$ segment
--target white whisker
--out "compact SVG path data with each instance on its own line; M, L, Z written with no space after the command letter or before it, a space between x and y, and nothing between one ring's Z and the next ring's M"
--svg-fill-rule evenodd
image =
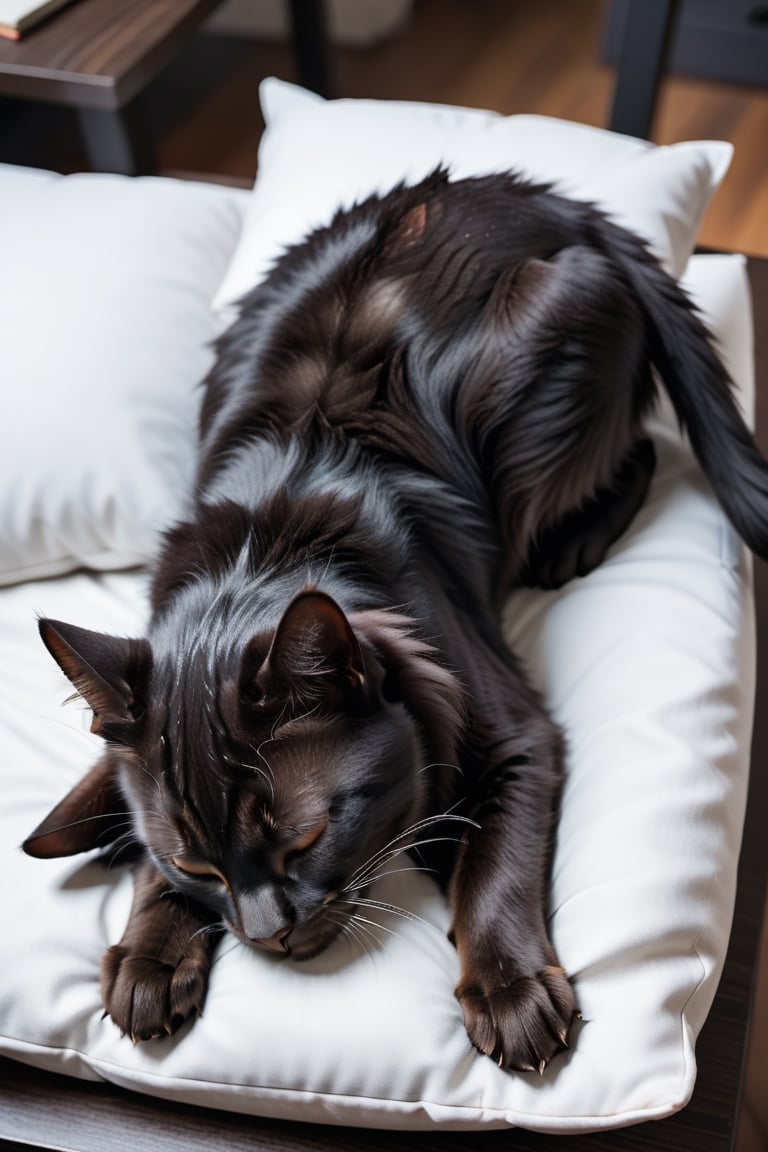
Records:
M136 836L131 824L129 830L123 833L112 843L105 847L105 853L109 853L106 866L107 872L111 872L113 866L117 865L120 855L137 845L141 845L141 840Z
M94 736L88 730L65 719L58 718L42 713L29 713L30 718L43 722L57 725L83 738L94 752L98 752L99 745L95 743ZM66 704L65 700L62 705Z
M433 768L449 768L454 770L460 774L458 775L463 775L463 770L459 765L451 762L431 762L433 763L426 764L418 770L419 774Z
M329 915L329 920L340 928L341 934L358 946L362 953L368 957L375 966L375 958L369 947L362 925L355 925L348 915L339 920ZM369 938L373 939L377 946L380 946L380 942L369 929L364 929L368 934Z
M207 924L202 926L191 935L189 939L190 942L200 935L206 935L216 933L220 933L224 931L226 927L224 924L219 922L220 923Z
M246 947L243 943L230 935L231 944L228 948L222 947L214 958L211 966L218 963L221 960L228 954L240 947ZM229 930L225 924L222 926L226 934Z
M358 919L356 916L352 915L347 921L350 930L354 932L361 945L376 967L376 959L374 951L369 946L370 941L376 950L381 951L383 947L383 941L375 932L371 926Z
M372 882L372 878L375 878L376 869L386 864L397 856L409 851L432 844L448 842L459 843L460 839L456 837L444 836L430 838L408 842L396 848L390 850L378 859L374 859L367 872L360 869L345 887L343 891L362 886ZM426 865L422 865L426 871Z
M397 843L437 823L452 821L464 823L476 828L480 827L473 819L455 814L449 808L445 813L428 817L416 822L392 838L356 870L349 882L353 887L357 877L362 873L366 873L385 861L390 852L395 855L406 848L415 846L412 841L396 849L391 848Z
M371 920L357 913L353 913L351 918L358 925L364 924L386 932L406 942L409 942L406 937L394 930L379 922Z
M44 835L56 833L85 824L95 820L108 819L119 816L126 817L128 814L124 811L109 813L98 813L78 819L56 827L47 830ZM127 819L114 827L121 827L132 822Z
M414 864L398 868L392 869L382 872L378 872L371 876L366 882L366 884L373 884L387 877L406 872L415 871L426 873L436 874L436 869L423 865ZM411 847L410 845L402 851L406 851Z
M353 904L356 906L363 906L367 908L376 909L396 915L415 923L419 923L427 927L434 929L435 925L412 912L399 906L386 902L362 897L356 900L347 901L345 900L339 902Z
M267 766L268 772L256 765L227 756L223 757L224 762L233 766L252 771L261 776L266 782L270 790L272 801L274 804L274 786L272 772L265 758L261 754L259 750L255 750Z

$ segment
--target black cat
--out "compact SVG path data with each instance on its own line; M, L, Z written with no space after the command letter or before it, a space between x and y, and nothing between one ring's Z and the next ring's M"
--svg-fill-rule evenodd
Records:
M768 472L730 397L728 379L687 299L637 239L592 209L505 175L452 182L440 171L424 181L366 201L292 249L243 301L240 317L220 343L203 404L198 484L189 518L168 531L154 571L151 618L145 640L119 639L50 620L39 623L45 644L93 711L93 729L107 741L103 758L24 843L33 856L66 855L117 841L128 819L144 851L126 935L105 956L101 977L105 1008L134 1040L171 1032L202 1004L214 942L220 930L298 961L315 955L352 925L380 868L408 847L448 849L434 859L448 893L462 976L456 991L472 1042L504 1067L540 1070L567 1038L576 1000L546 934L547 877L563 767L562 738L501 637L498 609L510 588L521 582L553 587L595 568L641 506L655 463L642 423L655 398L655 365L721 503L746 542L761 555L768 549Z

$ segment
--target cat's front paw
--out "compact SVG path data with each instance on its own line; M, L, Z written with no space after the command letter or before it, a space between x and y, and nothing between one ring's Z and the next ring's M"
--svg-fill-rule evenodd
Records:
M495 980L464 980L455 991L462 1008L467 1031L473 1045L505 1069L542 1072L553 1055L567 1044L568 1031L576 1011L574 994L564 970L551 963L532 975L521 975L504 984L498 981L499 971Z
M188 953L178 957L160 957L135 953L121 944L110 947L102 960L101 977L102 997L106 1012L122 1032L136 1042L173 1034L190 1015L201 1011L206 990L211 958L205 946L198 950L191 940Z

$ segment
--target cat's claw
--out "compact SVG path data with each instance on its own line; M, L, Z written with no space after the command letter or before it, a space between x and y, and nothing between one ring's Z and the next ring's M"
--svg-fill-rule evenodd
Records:
M567 1044L568 1029L575 1014L574 993L563 969L555 965L547 965L534 975L519 977L504 985L488 988L480 981L462 982L456 990L470 1039L478 1050L494 1059L501 1068L543 1074L551 1058Z
M172 1035L191 1015L199 1015L206 986L210 961L206 951L197 957L162 958L132 953L122 945L115 945L108 950L103 959L101 977L102 995L106 1010L123 1035L127 1035L133 1043Z

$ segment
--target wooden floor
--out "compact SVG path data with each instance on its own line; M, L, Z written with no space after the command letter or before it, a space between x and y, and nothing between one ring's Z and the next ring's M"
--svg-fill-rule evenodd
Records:
M338 49L334 55L335 90L338 96L428 100L490 108L506 113L533 112L604 126L608 119L613 83L613 70L598 61L603 0L415 0L412 22L402 34L372 49ZM146 92L146 109L156 140L160 168L200 171L253 178L258 142L263 126L257 107L257 84L267 74L296 78L290 46L202 35ZM706 245L768 256L768 91L672 76L663 86L653 138L660 143L699 138L726 139L735 145L735 159L704 223L701 240ZM72 113L23 107L10 128L0 104L0 154L2 158L69 169L83 166Z
M416 0L411 25L403 35L371 50L337 50L334 59L337 96L430 100L490 108L506 113L533 112L604 126L607 122L613 86L613 70L598 63L603 0ZM732 167L707 216L700 239L704 244L768 256L768 91L673 77L663 85L653 139L662 144L685 139L726 139L736 146ZM293 62L289 48L253 43L195 114L177 123L161 140L160 162L167 167L198 167L239 175L253 175L260 122L254 110L257 79L271 73L292 78Z
M598 51L602 0L415 0L413 19L403 34L370 50L339 49L333 54L337 96L427 100L490 108L506 113L540 113L605 127L614 83L611 69L600 64ZM155 136L159 168L253 178L262 123L257 108L257 84L267 74L296 78L289 46L202 36L147 91L146 110ZM653 139L660 143L699 138L726 139L736 146L730 171L705 220L700 240L708 246L768 257L768 92L673 76L664 83ZM71 113L17 107L0 122L1 158L69 170L84 166ZM768 933L758 994L758 1024L753 1041L738 1152L768 1151Z

